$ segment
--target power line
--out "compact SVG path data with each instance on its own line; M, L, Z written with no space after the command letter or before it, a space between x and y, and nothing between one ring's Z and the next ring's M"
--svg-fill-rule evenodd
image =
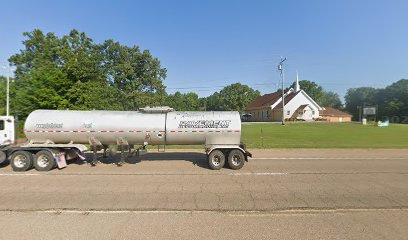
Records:
M165 89L174 90L184 90L201 89L206 89L223 88L228 86L230 85L220 85L216 86L201 86L183 87L168 87ZM245 84L243 85L254 86L269 86L274 85L272 86L276 86L279 84L273 83L257 83L253 84Z

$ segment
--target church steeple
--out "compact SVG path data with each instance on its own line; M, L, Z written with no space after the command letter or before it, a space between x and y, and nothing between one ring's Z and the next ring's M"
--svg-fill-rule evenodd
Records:
M298 71L296 71L296 79L295 88L295 92L301 91L300 90L300 88L298 75Z

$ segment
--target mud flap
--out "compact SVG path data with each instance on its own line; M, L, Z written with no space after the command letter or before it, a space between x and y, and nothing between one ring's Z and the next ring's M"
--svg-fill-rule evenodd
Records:
M247 151L245 151L245 157L246 155L245 159L248 163L248 157L251 157L252 159L252 153L251 153Z
M58 168L61 169L66 167L67 165L65 155L65 153L63 152L55 155L55 159L57 163Z

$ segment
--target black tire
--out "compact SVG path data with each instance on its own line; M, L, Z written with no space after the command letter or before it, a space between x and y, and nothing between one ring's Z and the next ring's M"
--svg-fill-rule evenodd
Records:
M50 151L44 150L42 150L35 154L34 159L34 166L37 171L47 171L51 170L56 167L57 164L53 155Z
M1 164L7 160L7 155L5 151L1 151L0 149L0 164Z
M10 155L9 160L10 160L10 164L13 170L13 171L20 172L26 171L32 168L33 164L33 157L31 153L26 151L20 151L17 151Z
M214 170L220 170L225 164L225 156L223 152L219 150L214 150L209 154L208 159L210 168Z
M230 151L228 155L228 164L231 169L236 170L240 169L244 166L245 160L245 155L241 152L243 151L235 149L231 151Z

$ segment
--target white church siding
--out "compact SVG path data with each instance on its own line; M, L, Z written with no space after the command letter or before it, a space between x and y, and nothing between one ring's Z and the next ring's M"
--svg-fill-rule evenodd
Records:
M305 93L301 90L298 94L286 104L285 105L285 118L290 118L294 117L299 114L295 113L301 105L306 105L307 103L307 108L305 109L306 113L307 114L301 114L304 115L298 118L308 121L319 118L319 112L322 108L318 105L311 101L310 100Z

